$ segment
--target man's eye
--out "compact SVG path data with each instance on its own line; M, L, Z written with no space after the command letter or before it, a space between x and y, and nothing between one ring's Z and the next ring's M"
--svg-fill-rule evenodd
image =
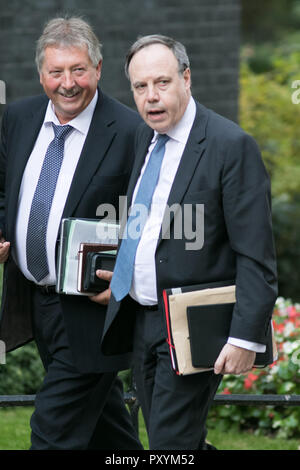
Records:
M58 69L57 71L55 70L53 71L51 71L50 74L54 76L57 76L61 74L61 73Z
M146 86L143 84L138 84L134 86L135 91L139 93L142 93L145 89Z

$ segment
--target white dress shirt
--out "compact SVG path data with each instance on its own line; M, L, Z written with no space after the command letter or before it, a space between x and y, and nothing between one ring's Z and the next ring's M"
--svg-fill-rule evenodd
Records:
M155 253L163 218L164 213L173 182L187 141L196 115L196 105L194 99L191 98L183 116L177 125L168 132L169 139L166 144L164 156L157 185L154 191L152 202L148 218L146 223L137 249L133 274L133 280L130 294L136 301L142 305L150 305L157 304ZM235 338L229 338L228 343L258 352L264 352L267 346L255 343ZM132 202L134 202L141 179L146 167L151 153L157 141L158 133L154 130L154 136L148 149L148 152L133 194Z
M56 270L55 255L57 236L63 211L77 165L89 128L98 97L98 91L96 90L95 96L86 108L75 118L67 123L75 129L65 138L64 156L57 182L56 188L50 212L47 229L46 244L49 270L49 274L38 284L45 285L54 285L56 282ZM18 206L16 225L16 242L14 254L16 258L18 265L27 279L36 282L27 268L26 255L26 243L28 222L32 201L43 163L47 148L54 137L52 122L56 125L60 125L54 110L53 104L49 100L44 120L35 144L24 171L19 193Z

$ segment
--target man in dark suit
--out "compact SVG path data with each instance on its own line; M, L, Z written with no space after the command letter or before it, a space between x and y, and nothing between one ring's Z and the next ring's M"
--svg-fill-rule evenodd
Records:
M122 383L116 378L118 370L128 368L130 356L125 354L112 358L101 355L99 338L103 328L106 309L97 305L84 296L60 295L55 293L56 273L56 254L61 219L65 217L96 218L97 207L102 203L111 204L118 209L118 197L126 192L134 154L133 142L136 128L140 121L138 114L101 92L97 85L101 74L102 58L100 45L89 24L78 18L57 18L47 24L37 44L36 61L45 95L24 99L8 106L3 119L0 153L0 209L2 237L0 247L0 261L5 262L0 337L5 341L7 352L35 338L46 372L42 388L37 394L35 411L31 419L32 437L32 449L141 449L123 400Z
M270 320L277 293L276 267L271 224L270 195L269 179L256 144L240 127L194 101L191 95L191 75L188 58L184 46L171 38L155 35L141 38L132 46L127 57L126 66L137 107L145 122L137 133L136 158L128 189L128 201L131 211L120 247L110 287L112 294L106 317L102 346L103 353L110 355L134 350L134 372L138 395L146 421L151 449L202 449L205 441L205 422L208 410L223 374L240 374L251 370L257 353L264 352L270 333ZM166 340L167 335L162 312L162 289L225 281L236 280L236 300L228 340L216 361L213 370L186 376L177 376L172 369ZM187 227L180 218L187 206L193 215L185 220L193 225ZM197 207L204 205L204 224L197 223ZM136 206L147 207L150 198L150 209L143 221ZM102 277L110 278L109 272L101 272ZM196 240L191 243L191 232ZM139 223L133 217L138 213Z

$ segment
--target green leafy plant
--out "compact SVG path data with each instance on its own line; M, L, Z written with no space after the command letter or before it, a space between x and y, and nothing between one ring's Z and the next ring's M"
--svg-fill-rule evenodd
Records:
M278 358L276 362L266 369L254 369L246 375L235 376L231 375L225 375L217 393L226 394L283 394L296 395L300 394L300 305L279 297L275 306L273 318L273 326L278 352ZM209 413L208 426L213 428L217 427L223 430L235 428L240 430L251 429L257 434L275 434L280 438L299 437L300 407L268 406L246 406L226 405L221 407L213 407Z
M269 59L272 63L272 70L257 74L252 71L249 65L253 52L250 46L243 49L240 73L240 98L239 105L240 111L239 118L240 126L255 138L261 150L264 161L272 179L272 193L274 197L283 194L290 196L300 192L300 166L299 155L300 147L298 123L300 116L300 104L293 103L293 94L298 91L291 86L300 79L299 69L300 51L292 51L284 49L275 50Z
M6 364L0 365L0 395L29 394L35 394L42 382L44 375L44 370L34 342L33 342L11 352L6 355Z
M300 273L294 266L299 266L300 258L300 250L298 241L300 236L299 208L300 204L300 142L299 135L300 99L293 100L294 92L300 98L300 74L299 70L300 54L299 43L294 36L292 42L287 41L278 47L270 49L268 59L271 65L270 70L260 73L255 73L251 67L251 61L256 54L256 48L250 46L243 47L240 76L240 124L246 131L256 139L261 150L264 162L271 177L273 202L272 200L274 236L277 254L280 295L300 302L300 294L299 289ZM257 49L265 50L264 46L257 46ZM299 82L296 89L292 85Z

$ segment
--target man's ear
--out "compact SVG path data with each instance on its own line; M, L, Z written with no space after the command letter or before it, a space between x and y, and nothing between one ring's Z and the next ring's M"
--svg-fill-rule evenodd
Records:
M43 85L43 81L42 72L40 72L39 75L40 84Z
M191 72L190 68L186 68L183 73L183 77L185 82L186 89L189 90L190 90L191 86Z
M97 76L98 80L100 80L102 68L103 60L100 60L96 68Z

